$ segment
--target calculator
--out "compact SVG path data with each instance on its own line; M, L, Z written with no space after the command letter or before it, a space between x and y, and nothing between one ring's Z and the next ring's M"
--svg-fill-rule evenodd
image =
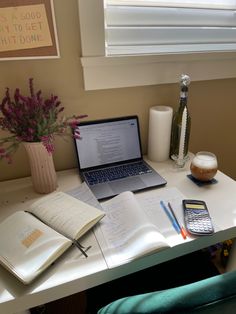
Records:
M186 199L182 201L184 211L184 215L185 225L188 232L194 235L208 235L214 233L214 229L210 215L206 204L203 200L199 200Z

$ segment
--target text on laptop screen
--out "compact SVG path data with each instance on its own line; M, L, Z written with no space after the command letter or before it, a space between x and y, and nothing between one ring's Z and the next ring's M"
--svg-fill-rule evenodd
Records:
M140 142L139 137L137 120L133 118L131 119L121 120L98 123L94 123L85 125L80 125L79 127L81 138L82 139L76 140L76 145L78 152L78 157L81 170L82 169L96 166L100 166L112 163L134 159L141 157Z

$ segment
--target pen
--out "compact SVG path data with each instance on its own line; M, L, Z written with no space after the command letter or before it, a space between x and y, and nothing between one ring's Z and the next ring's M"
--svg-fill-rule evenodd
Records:
M181 230L175 220L171 213L170 213L168 209L165 205L163 201L160 201L160 204L163 209L171 222L177 233L181 233Z
M90 246L86 247L86 248L79 243L78 240L73 239L73 242L76 247L80 250L83 255L87 258L88 256L86 252L92 247Z
M186 239L187 235L187 233L183 226L181 226L177 218L171 205L169 201L168 204L168 206L176 222L176 223L178 226L180 230L181 236L182 234L183 239Z

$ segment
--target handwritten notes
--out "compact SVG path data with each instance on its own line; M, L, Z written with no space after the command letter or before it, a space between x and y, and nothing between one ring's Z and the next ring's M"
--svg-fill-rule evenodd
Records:
M38 4L36 5L30 5L11 7L0 8L0 52L6 51L10 51L24 49L30 49L34 48L52 46L52 40L48 23L46 11L44 4Z

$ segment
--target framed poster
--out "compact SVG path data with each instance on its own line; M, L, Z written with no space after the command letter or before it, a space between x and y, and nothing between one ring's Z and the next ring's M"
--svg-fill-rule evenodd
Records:
M53 0L0 0L0 60L38 59L41 58L59 58L59 51L55 19L53 3Z

